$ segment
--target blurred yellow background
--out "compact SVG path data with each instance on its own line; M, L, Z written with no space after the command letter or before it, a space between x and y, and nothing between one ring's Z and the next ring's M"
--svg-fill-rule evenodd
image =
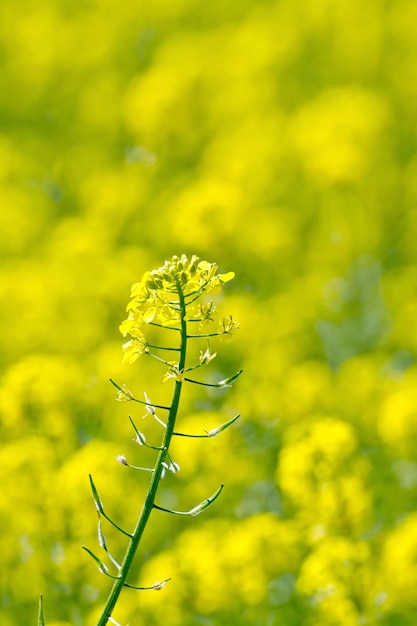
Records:
M156 401L167 393L158 364L144 360L123 367L119 324L124 318L131 284L175 254L195 254L237 275L224 289L224 308L242 323L235 340L219 348L214 371L226 376L243 367L244 374L230 391L216 395L196 388L185 395L179 420L188 431L214 426L239 411L243 418L216 440L174 442L181 473L164 478L159 499L166 504L186 511L225 482L222 498L198 519L152 514L131 582L145 585L172 576L172 580L161 593L125 590L115 616L125 626L414 626L417 622L417 253L417 4L412 0L305 0L240 0L236 2L168 0L118 2L111 0L3 0L0 5L0 286L1 432L0 463L0 625L23 626L35 623L38 593L43 593L48 626L94 626L110 585L81 548L84 544L96 552L97 520L87 478L92 473L107 510L127 529L133 525L145 494L147 479L115 463L116 454L125 454L141 466L144 452L133 444L129 413L139 421L144 411L116 401L109 376ZM116 557L123 553L124 538L108 531L107 540Z

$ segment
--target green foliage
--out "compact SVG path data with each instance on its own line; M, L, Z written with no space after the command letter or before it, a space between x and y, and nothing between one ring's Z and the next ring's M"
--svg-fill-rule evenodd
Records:
M250 0L230 3L170 0L145 3L86 0L5 1L0 4L1 98L0 168L1 428L0 473L1 625L35 624L39 594L43 595L47 626L95 626L108 580L93 572L90 557L80 549L98 532L87 475L93 475L106 509L132 527L136 505L147 495L144 482L112 460L124 450L132 464L145 466L155 451L133 443L126 405L137 428L146 409L139 403L115 403L110 377L131 389L143 389L163 406L169 403L169 384L160 385L160 363L123 365L118 328L129 288L145 268L155 267L178 250L218 261L221 272L234 267L238 277L229 287L227 307L241 323L240 338L210 365L214 385L242 367L246 374L228 392L188 385L178 432L204 435L242 411L242 418L216 438L175 437L173 458L184 458L180 474L164 478L161 499L175 510L194 506L225 481L222 506L212 506L199 519L160 515L144 534L143 552L132 573L133 580L160 580L165 571L172 579L161 593L129 591L121 598L119 622L133 626L231 626L355 626L362 623L402 626L416 624L417 474L416 368L417 260L415 74L417 12L415 2ZM116 560L123 554L124 538L106 529L106 540ZM219 348L213 339L210 355Z

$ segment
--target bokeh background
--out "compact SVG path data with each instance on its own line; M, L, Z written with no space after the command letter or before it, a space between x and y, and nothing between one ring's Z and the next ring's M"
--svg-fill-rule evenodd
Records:
M241 420L215 440L177 443L173 454L182 471L163 480L160 503L187 510L225 481L223 496L200 518L180 518L154 513L130 582L144 585L171 576L172 580L162 592L125 591L115 616L121 624L135 626L363 626L415 626L417 618L417 331L417 4L412 0L241 0L237 1L167 0L117 2L113 0L3 0L0 5L0 255L1 446L0 451L0 621L3 626L35 624L38 594L43 593L48 626L94 626L110 585L80 546L96 550L96 516L87 478L92 473L107 510L126 528L132 528L148 479L114 462L121 453L140 466L146 453L133 444L129 413L141 424L142 410L116 401L109 376L156 401L167 394L159 365L144 358L132 366L122 366L119 324L124 318L131 284L175 254L196 254L237 275L225 288L223 307L241 321L241 329L232 343L221 345L211 374L226 376L243 366L244 375L228 393L210 394L198 387L185 395L180 418L182 428L197 432L241 412ZM106 528L108 543L117 558L123 553L124 539Z

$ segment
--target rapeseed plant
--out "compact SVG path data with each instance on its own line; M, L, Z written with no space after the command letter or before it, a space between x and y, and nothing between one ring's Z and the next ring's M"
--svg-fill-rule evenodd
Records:
M210 338L229 339L240 325L232 316L219 317L212 296L220 292L225 284L234 278L234 273L219 274L217 264L201 261L196 255L189 259L184 253L181 257L175 256L158 269L146 272L140 281L132 286L127 318L120 326L120 331L127 340L123 345L123 362L131 365L141 356L149 356L161 363L165 370L162 382L172 381L173 391L171 403L166 405L153 403L145 391L144 400L140 399L125 385L110 379L117 390L117 400L123 402L134 402L144 405L145 417L154 418L163 429L162 441L157 445L147 443L145 434L140 431L131 417L129 418L135 432L135 442L156 451L156 459L152 468L132 465L123 453L117 456L116 461L127 468L147 472L151 474L146 496L133 531L127 531L111 518L106 511L92 476L88 476L98 517L98 543L105 553L108 564L87 547L83 547L96 563L100 572L112 580L113 583L96 626L104 626L109 623L120 626L113 615L121 592L126 587L141 590L162 590L169 581L169 577L145 586L132 584L129 578L133 562L146 526L154 509L176 515L196 516L213 504L223 490L223 484L212 494L187 511L172 510L155 502L160 482L167 472L178 473L180 465L171 459L169 450L172 437L210 438L220 434L238 419L238 415L210 430L198 434L182 432L175 429L183 384L196 384L220 389L228 387L241 375L241 370L227 378L214 383L209 383L189 377L190 372L209 365L218 354L210 349ZM114 558L108 548L103 529L103 522L111 525L127 539L127 546L121 564ZM178 340L167 346L151 343L148 339L150 327L164 329ZM205 345L195 363L189 364L187 360L187 343L202 340ZM42 599L39 601L38 626L45 625ZM168 360L159 355L175 353L175 359ZM190 332L190 326L197 327L197 332Z

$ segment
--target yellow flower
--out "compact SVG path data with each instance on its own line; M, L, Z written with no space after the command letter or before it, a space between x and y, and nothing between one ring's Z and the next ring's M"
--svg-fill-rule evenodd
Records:
M123 321L119 327L119 329L123 336L125 336L128 334L139 339L141 338L145 339L141 329L144 319L143 311L135 310L130 310L129 314L127 319Z
M161 304L153 306L147 309L144 314L144 319L145 323L150 323L155 322L161 324L165 326L174 326L179 323L180 319L179 311L172 306L166 303L161 303Z
M119 328L124 337L130 336L130 340L123 345L123 363L131 364L141 355L148 352L148 344L142 329L144 324L155 324L179 329L181 320L180 303L183 297L187 308L185 319L200 323L200 332L202 326L213 320L215 309L213 302L203 303L196 303L197 299L207 293L215 293L220 291L223 284L233 279L235 273L218 274L218 264L202 261L194 254L190 259L184 254L180 257L174 256L161 267L144 273L141 281L134 284L131 290L131 299L127 307L128 317L121 324ZM222 319L220 333L229 336L240 325L231 317ZM180 379L181 374L170 369L165 378ZM203 358L205 363L212 359L205 354Z
M187 314L185 317L186 320L192 320L196 321L205 322L213 319L213 315L216 309L212 300L210 300L207 304L203 303L196 304L191 306L187 308Z
M179 363L173 363L165 374L161 382L165 382L172 379L178 381L183 382L184 380L184 374L183 372L179 370Z
M122 385L122 387L119 387L118 390L116 400L121 402L125 402L130 401L134 398L133 394L129 388L125 385Z
M200 351L200 355L199 360L201 365L206 365L216 357L217 353L211 353L210 350L209 345L205 351L206 352Z
M124 344L123 345L123 364L131 364L140 356L148 352L146 340L142 341L141 339L134 338Z
M222 335L220 338L224 340L232 336L236 330L240 327L240 323L236 320L230 315L229 317L225 317L220 320L219 331Z

